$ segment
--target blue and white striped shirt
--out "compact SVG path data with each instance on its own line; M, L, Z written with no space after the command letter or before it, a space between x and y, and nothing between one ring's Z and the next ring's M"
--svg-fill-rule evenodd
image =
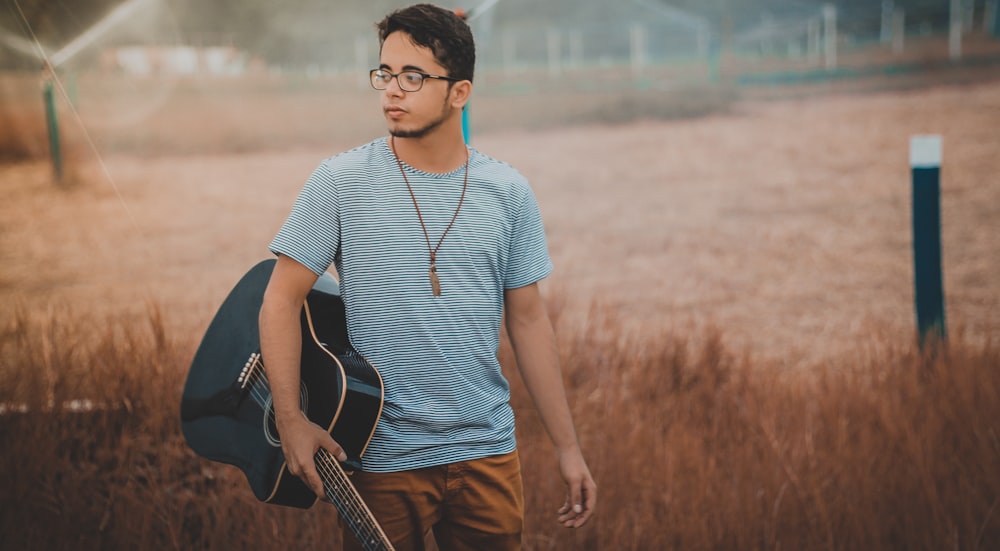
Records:
M377 367L384 381L385 401L382 416L363 459L363 469L372 472L395 472L511 452L515 447L513 412L509 404L509 387L497 359L504 290L531 284L547 276L552 270L539 209L526 179L510 166L470 148L468 188L458 216L435 256L442 292L441 296L433 296L429 278L430 253L416 210L387 139L383 138L323 161L308 179L289 216L270 245L270 250L298 261L319 275L335 264L346 309L350 342ZM465 167L444 175L424 172L403 164L434 247L451 220L461 196Z

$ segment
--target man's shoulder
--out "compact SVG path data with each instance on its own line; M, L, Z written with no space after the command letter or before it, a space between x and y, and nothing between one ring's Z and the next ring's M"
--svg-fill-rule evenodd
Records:
M487 179L501 185L519 187L528 187L528 181L514 166L507 162L495 158L478 150L474 150L474 161L472 168Z
M358 172L367 172L374 168L383 166L386 160L383 146L384 138L379 138L370 142L342 152L323 160L320 164L322 168L334 174L341 175L347 175Z

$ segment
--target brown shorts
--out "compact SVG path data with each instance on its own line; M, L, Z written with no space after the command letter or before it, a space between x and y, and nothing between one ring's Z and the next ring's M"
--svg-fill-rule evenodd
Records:
M520 550L523 524L523 490L517 450L509 454L396 473L377 473L355 472L351 480L397 551L424 550L427 533L433 532L434 540L442 551L475 550ZM344 534L344 550L362 550L360 544L341 521Z

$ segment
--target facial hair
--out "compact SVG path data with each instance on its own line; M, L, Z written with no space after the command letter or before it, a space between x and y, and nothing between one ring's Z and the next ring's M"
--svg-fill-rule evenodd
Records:
M450 115L451 111L448 104L448 98L446 97L441 110L439 117L421 128L406 130L408 129L397 129L389 128L390 135L401 138L422 138L426 136L445 122Z

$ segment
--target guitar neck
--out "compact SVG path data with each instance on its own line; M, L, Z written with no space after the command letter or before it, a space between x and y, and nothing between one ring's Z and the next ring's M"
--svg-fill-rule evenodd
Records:
M315 456L317 470L323 482L325 495L337 509L341 516L361 543L366 551L393 551L393 546L351 482L340 463L326 449L320 449Z

